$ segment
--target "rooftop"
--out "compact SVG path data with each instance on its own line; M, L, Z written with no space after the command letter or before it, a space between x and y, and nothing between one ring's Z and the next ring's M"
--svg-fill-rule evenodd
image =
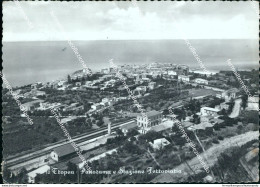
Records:
M192 126L191 128L195 130L204 130L208 127L213 127L213 125L212 124L207 122L202 122L204 123L201 123L197 125Z

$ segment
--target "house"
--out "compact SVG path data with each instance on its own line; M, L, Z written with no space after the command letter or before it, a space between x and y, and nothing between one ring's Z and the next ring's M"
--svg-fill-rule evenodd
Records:
M41 105L39 104L43 102L43 100L38 99L36 100L25 103L22 104L22 105L25 109L27 111L32 111L39 107Z
M144 116L140 114L137 117L137 123L138 127L142 128L141 129L141 133L146 133L150 128L150 127L160 124L162 120L162 114L160 112L156 111L151 111L146 113L146 117L144 114Z
M194 131L195 130L201 131L202 129L203 131L207 129L211 130L212 132L213 128L214 125L208 122L202 122L202 123L192 126L187 129L192 130Z
M212 125L220 124L224 122L224 120L218 118L214 118L210 120L210 123L214 124Z
M53 160L58 162L59 161L63 159L76 153L75 148L69 143L64 145L63 145L56 148L51 152L50 156Z
M99 103L104 106L109 106L111 104L109 99L107 98L103 98L101 102Z
M67 81L63 80L60 80L57 84L59 87L64 86Z
M217 113L221 110L214 108L206 107L202 107L200 111L201 115L204 116L208 116L208 115L212 116L217 115Z
M121 126L120 128L124 134L125 135L130 131L136 129L137 129L137 123L135 122L131 122L133 123L126 124Z
M146 86L139 86L135 89L137 90L144 93L145 91L146 93L147 88L146 90Z
M156 82L151 82L148 84L148 88L151 90L153 90L155 88L156 84Z
M44 85L40 82L36 82L38 83L31 84L31 89L36 89L42 87Z
M27 174L28 178L28 183L35 183L35 178L37 175L38 174L42 174L46 173L50 170L50 166L46 165L42 166L37 169L32 171Z
M248 97L248 104L247 102L248 107L245 109L250 110L256 110L256 112L259 108L259 98L256 94L256 96L250 97Z
M184 128L190 128L188 127L195 125L191 122L187 121L182 121L181 124Z
M164 138L159 138L161 139L157 139L152 142L149 142L149 143L152 147L153 149L158 150L159 150L170 144L170 142Z
M231 88L233 89L230 89L226 91L225 90L222 94L222 98L224 98L226 102L228 102L233 98L234 100L237 96L237 92L238 94L239 90L235 88Z
M177 74L177 72L175 71L170 70L167 72L169 76L176 76Z
M77 86L81 86L81 82L76 82L75 85Z
M178 78L179 81L188 82L190 81L190 77L188 76L183 75L179 75Z
M197 77L194 81L195 83L200 84L208 85L208 81L204 79L198 78Z
M142 78L142 81L145 82L149 82L152 81L148 78Z
M225 109L226 111L227 109L228 111L229 105L224 102L222 103L220 103L220 110Z

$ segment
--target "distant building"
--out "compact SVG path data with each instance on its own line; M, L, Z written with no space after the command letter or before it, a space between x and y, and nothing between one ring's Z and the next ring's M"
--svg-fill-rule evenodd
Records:
M35 178L37 175L38 174L42 174L46 173L50 170L50 166L46 165L42 166L37 169L32 171L27 174L28 178L28 183L35 183Z
M63 159L76 153L76 152L73 146L69 143L64 145L63 145L54 149L51 153L50 155L52 159L58 162L59 161Z
M210 123L214 125L223 123L225 121L223 120L218 118L214 118L210 120Z
M148 88L151 90L153 90L155 88L156 84L156 82L151 82L148 84Z
M84 108L84 107L82 104L80 107L78 103L72 103L71 105L63 108L63 111L74 111L83 110Z
M77 86L81 86L81 82L76 82L75 85Z
M45 91L33 90L32 89L31 94L34 98L35 95L36 97L39 96L45 96L46 94L46 92Z
M229 106L229 105L224 102L220 104L220 109L222 110L223 109L228 110Z
M163 123L152 127L151 128L152 131L159 132L165 131L171 129L173 127L173 123L168 121L168 122Z
M198 78L197 77L194 81L195 83L200 84L208 85L208 81L204 79Z
M108 135L112 134L111 133L111 122L110 122L106 125L108 125Z
M179 75L178 78L179 81L188 82L190 81L190 77L188 76L183 75Z
M177 72L175 71L170 70L166 73L168 73L168 75L172 76L176 76L177 74Z
M99 103L104 106L109 106L111 103L109 99L107 98L103 98L101 102Z
M142 133L146 133L150 128L150 127L160 124L162 121L162 114L160 112L156 111L151 111L146 113L146 116L142 116L140 113L137 117L137 124L139 128L140 128ZM146 117L147 115L147 119Z
M200 111L202 116L210 116L217 115L217 112L221 111L218 109L207 107L202 107Z
M102 108L102 105L98 103L93 104L91 107L93 110L98 110Z
M161 149L170 144L170 142L164 138L159 138L161 139L157 139L152 142L149 142L149 143L153 148L153 149L157 150Z

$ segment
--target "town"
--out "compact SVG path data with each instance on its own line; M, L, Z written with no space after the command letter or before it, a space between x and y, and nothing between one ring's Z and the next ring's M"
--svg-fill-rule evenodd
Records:
M29 124L24 115L7 89L3 89L3 155L4 179L11 182L28 183L111 183L122 182L126 183L159 182L195 182L217 182L258 181L258 176L259 131L258 122L259 104L258 89L258 70L244 71L238 71L242 79L253 97L248 97L244 91L231 70L225 70L209 74L196 70L191 70L189 66L170 63L161 63L155 62L150 64L118 66L118 71L122 74L127 85L134 94L138 102L145 112L149 120L143 117L121 81L116 75L115 69L111 68L102 69L89 76L85 70L79 70L69 75L63 79L45 83L39 82L19 87L13 88L16 96L21 102L28 114L33 120L33 125ZM145 172L141 174L110 174L105 172L101 174L86 174L83 163L72 146L66 138L50 109L55 110L76 144L80 147L84 157L93 171L118 171L123 169L126 171L145 170L150 167L159 170L166 170L173 169L180 172L172 174L149 173ZM211 173L206 173L177 126L175 118L179 121L210 169ZM224 166L228 159L230 166ZM169 113L170 108L174 114Z

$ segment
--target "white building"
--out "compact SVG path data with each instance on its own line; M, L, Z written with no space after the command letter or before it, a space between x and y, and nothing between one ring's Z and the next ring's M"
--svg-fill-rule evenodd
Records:
M137 117L137 124L140 129L141 129L141 133L145 134L152 126L159 125L161 123L162 119L162 114L160 112L156 111L151 111L146 113L146 116L141 114L140 113Z
M35 178L37 175L38 174L42 174L48 172L50 170L50 166L46 165L45 165L41 167L40 167L37 169L32 171L27 174L28 176L28 183L35 183Z
M146 86L139 86L135 88L137 89L136 90L143 92L146 92L147 90Z
M221 111L218 109L207 107L202 107L200 111L201 115L204 116L210 116L217 115L217 112Z
M203 84L208 85L208 81L204 79L198 78L197 78L193 81L198 84Z
M153 148L153 149L157 150L161 149L166 146L170 144L170 142L164 138L159 138L161 139L157 139L152 142L154 143L150 142L149 143Z

